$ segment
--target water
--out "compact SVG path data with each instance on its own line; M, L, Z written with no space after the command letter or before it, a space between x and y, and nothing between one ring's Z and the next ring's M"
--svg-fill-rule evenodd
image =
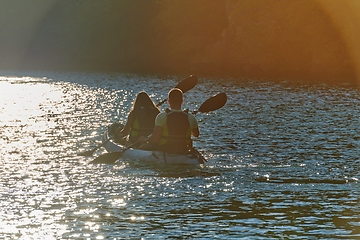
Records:
M359 89L343 84L292 84L287 81L270 82L251 79L234 80L200 78L197 86L185 94L185 107L195 111L208 97L220 92L227 92L228 102L223 108L208 114L196 114L202 135L193 143L208 160L206 165L198 167L173 167L144 165L123 161L115 165L92 165L87 163L95 157L80 157L75 154L99 145L101 135L109 124L115 121L124 121L137 91L146 90L157 103L166 97L167 92L186 76L149 76L117 74L83 73L0 72L0 233L0 239L360 239L359 181L360 173L360 132L359 128L360 106ZM106 151L100 148L95 156Z

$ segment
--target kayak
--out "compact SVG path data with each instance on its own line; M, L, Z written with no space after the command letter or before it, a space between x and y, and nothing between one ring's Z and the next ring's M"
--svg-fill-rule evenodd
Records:
M102 144L88 151L77 154L80 156L92 156L95 151L101 147L104 146L108 152L99 156L89 163L95 164L100 163L114 163L121 157L133 160L139 160L146 163L153 163L179 165L197 165L205 163L206 160L194 147L183 154L180 154L158 151L143 150L124 146L124 140L117 139L113 140L110 136L116 135L117 129L125 127L120 123L113 123L104 133L102 139ZM219 93L209 98L201 105L199 109L193 112L195 115L197 112L206 113L216 110L226 105L227 97L226 93ZM192 84L188 90L195 86Z
M104 133L102 137L102 142L105 149L110 153L124 151L122 158L130 160L136 160L144 163L157 164L183 165L197 165L202 164L206 161L204 157L195 149L192 150L185 154L178 154L170 153L159 151L155 151L143 150L131 148L128 149L124 146L110 139L110 135L109 133L111 126Z

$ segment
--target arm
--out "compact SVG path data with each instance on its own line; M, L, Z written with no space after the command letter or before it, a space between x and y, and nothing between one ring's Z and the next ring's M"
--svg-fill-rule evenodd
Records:
M133 112L131 111L128 116L127 121L123 129L121 129L119 128L116 133L119 134L123 135L124 136L128 135L129 132L134 120Z
M159 126L155 126L155 128L153 132L150 136L146 141L149 142L150 145L156 145L159 141L161 137L162 133L162 131L163 127Z
M162 134L162 127L160 126L155 126L155 128L152 134L147 138L146 138L142 136L138 139L138 143L139 141L142 145L138 148L141 149L150 150L154 148L160 139Z
M155 127L153 133L147 138L139 138L139 142L142 143L148 142L151 145L156 145L159 141L161 139L163 127L164 115L160 113L156 118L155 121Z
M199 137L200 134L199 129L198 127L194 128L193 128L191 132L192 136L197 137Z
M189 115L189 122L192 129L191 128L191 132L192 136L197 137L199 137L200 134L198 126L198 123L195 117L194 116L189 114L188 117Z

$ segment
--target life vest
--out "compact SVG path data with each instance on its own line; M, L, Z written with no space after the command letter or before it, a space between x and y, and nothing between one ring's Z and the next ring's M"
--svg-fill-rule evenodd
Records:
M157 109L151 108L145 108L143 107L139 109L139 110L136 114L132 125L130 129L129 138L130 141L137 141L137 139L141 136L146 136L150 135L153 131L155 126L155 119L158 113L159 113Z
M162 135L158 143L158 149L162 151L177 153L184 153L192 147L191 132L191 127L188 118L188 113L184 112L168 112L166 116L166 122L164 126L163 125Z

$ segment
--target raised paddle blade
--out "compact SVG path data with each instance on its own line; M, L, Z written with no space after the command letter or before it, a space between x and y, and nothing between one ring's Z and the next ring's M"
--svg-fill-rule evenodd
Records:
M198 77L195 75L190 75L190 76L183 80L180 83L179 82L175 88L177 88L181 89L183 93L184 93L188 91L193 88L194 88L198 81ZM166 99L164 99L155 106L159 107L160 106L168 100Z
M227 100L227 96L226 93L220 93L213 96L208 99L202 104L197 112L207 113L208 112L216 110L222 107L226 104Z
M183 80L179 83L177 85L175 88L177 88L181 89L183 93L187 92L188 91L193 88L194 88L198 81L198 77L195 75L190 75L189 77Z
M122 151L118 152L115 152L107 153L100 155L92 161L89 163L97 164L101 164L101 163L105 164L109 164L114 163L122 156L124 152Z

